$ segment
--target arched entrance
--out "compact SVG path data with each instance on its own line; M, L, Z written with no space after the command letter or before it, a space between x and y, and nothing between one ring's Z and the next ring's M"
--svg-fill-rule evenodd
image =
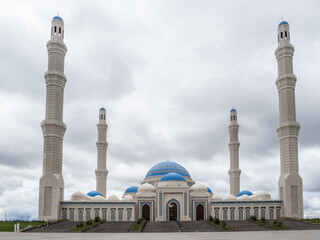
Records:
M204 220L204 206L202 204L198 204L196 207L196 218L197 222L199 220Z
M150 206L147 204L146 204L142 206L142 218L148 220L146 221L150 221Z
M177 204L175 202L171 202L169 205L169 221L177 221L178 209Z

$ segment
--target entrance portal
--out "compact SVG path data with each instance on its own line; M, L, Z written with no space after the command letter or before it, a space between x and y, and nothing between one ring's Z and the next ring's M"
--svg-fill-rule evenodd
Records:
M177 211L178 213L177 204L175 202L171 202L169 205L169 221L177 221Z
M142 210L142 218L148 220L146 221L150 221L150 206L148 204L144 204L146 205L143 205Z
M204 220L204 206L202 204L198 204L196 207L196 218L197 222L199 220Z

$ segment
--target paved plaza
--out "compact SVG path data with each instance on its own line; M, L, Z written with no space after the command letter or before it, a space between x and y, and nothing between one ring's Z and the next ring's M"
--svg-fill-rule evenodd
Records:
M134 240L161 240L165 239L167 240L171 239L178 240L198 239L205 240L253 240L259 239L260 240L277 240L281 239L288 240L309 240L319 239L320 234L320 230L302 230L298 231L291 231L247 232L219 232L199 233L195 232L189 233L27 233L29 232L22 233L0 232L0 240L35 240L52 239L75 240L85 240L89 239L94 240L106 240L104 239L121 240L127 239Z

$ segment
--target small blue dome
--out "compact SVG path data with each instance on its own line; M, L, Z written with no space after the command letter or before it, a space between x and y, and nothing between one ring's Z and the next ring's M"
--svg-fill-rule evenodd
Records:
M278 26L285 24L289 25L287 21L284 21L280 22L280 24Z
M243 195L248 195L249 196L253 195L253 193L247 190L244 190L240 192L237 194L237 197L239 197Z
M137 193L139 187L137 186L132 186L128 188L125 190L125 193Z
M230 112L236 112L236 109L233 108L233 110L232 108Z
M63 23L63 19L59 16L55 16L55 18L54 16L52 20L56 19L62 21Z
M208 186L207 189L208 193L212 193L212 191Z
M95 197L95 196L99 195L103 197L103 195L97 191L91 191L86 194L91 197Z
M100 111L106 111L106 110L103 106L102 108L101 106Z
M177 173L175 173L171 172L173 173L169 173L163 176L160 180L160 182L165 181L186 181L184 177L181 175Z
M154 166L147 172L146 177L161 176L166 175L164 174L170 173L172 172L177 173L185 177L189 177L190 179L190 175L189 173L184 167L177 163L172 161L166 161L158 163Z

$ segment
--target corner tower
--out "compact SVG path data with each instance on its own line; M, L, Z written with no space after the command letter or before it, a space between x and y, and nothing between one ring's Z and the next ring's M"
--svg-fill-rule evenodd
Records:
M278 65L278 77L276 80L276 85L278 90L279 102L279 117L280 123L277 129L280 145L280 155L281 173L278 184L278 191L279 197L283 202L283 216L295 218L303 218L303 200L302 179L299 174L298 153L298 137L300 125L296 120L295 97L295 93L296 77L293 73L293 66L292 61L294 52L294 48L290 41L290 36L289 25L286 21L282 21L278 26L278 46L275 51L275 53Z
M96 191L100 192L106 199L106 179L108 174L108 170L106 168L106 152L108 145L107 140L106 142L106 137L108 126L106 123L106 109L102 107L99 111L99 123L97 124L98 132L98 141L96 142L97 148L97 169L95 170L96 178Z
M66 126L63 121L63 108L64 88L67 80L64 74L64 61L67 50L67 48L64 42L64 23L61 17L56 16L52 19L51 30L51 39L47 42L48 58L48 70L44 76L46 84L46 105L45 120L41 121L41 126L43 133L44 140L43 167L43 172L40 179L39 198L39 220L56 220L62 218L59 215L59 203L64 199L64 182L62 174L63 139L66 130Z
M240 191L240 175L241 171L239 168L239 148L240 144L238 140L238 136L239 126L237 123L237 112L235 109L231 109L230 114L229 136L230 138L229 148L230 152L230 170L228 171L230 180L230 194L236 196Z

